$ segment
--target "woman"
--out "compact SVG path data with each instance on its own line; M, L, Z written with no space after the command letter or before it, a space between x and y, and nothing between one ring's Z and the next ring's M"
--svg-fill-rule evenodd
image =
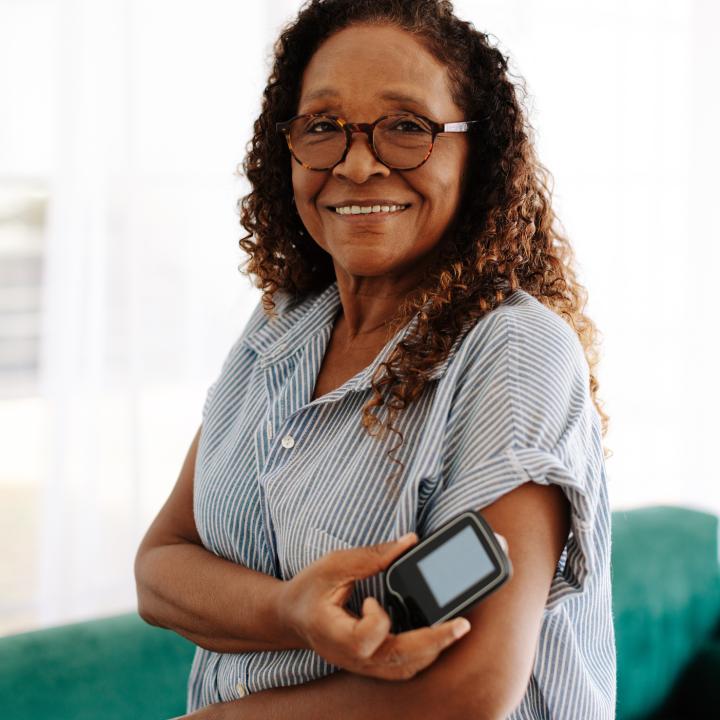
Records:
M201 424L175 490L143 541L136 564L140 613L149 622L178 631L198 644L189 682L187 710L192 718L567 718L588 720L614 717L616 670L610 582L610 522L602 441L607 421L595 398L598 383L592 371L594 324L581 313L586 291L574 280L572 248L556 230L543 168L535 158L527 124L502 55L473 26L454 17L450 3L434 0L313 0L282 33L244 170L253 188L241 205L249 269L265 292L208 394ZM405 633L393 633L379 574L395 557L460 511L475 507L508 542L514 577L464 615L472 627L458 638L454 621Z

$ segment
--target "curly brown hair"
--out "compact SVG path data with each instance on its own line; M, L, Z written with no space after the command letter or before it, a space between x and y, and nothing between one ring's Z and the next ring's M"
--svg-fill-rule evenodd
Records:
M420 286L402 302L392 326L397 330L418 315L417 328L394 348L387 362L379 364L372 381L373 396L363 408L362 425L370 431L378 425L399 434L401 447L404 438L392 425L398 413L421 394L432 366L446 358L458 335L505 300L517 287L525 290L566 320L579 336L589 367L589 389L602 424L602 436L606 436L608 419L597 398L598 382L594 371L598 360L595 324L583 313L588 291L576 281L574 252L565 236L557 229L548 184L552 176L536 158L532 131L519 96L528 94L522 78L517 85L509 80L508 58L489 42L488 36L455 16L452 3L447 0L311 0L302 6L295 20L284 27L274 46L274 63L242 168L253 190L238 202L242 225L249 234L238 243L249 255L245 275L255 275L265 312L274 315L273 294L279 289L298 297L323 290L336 280L332 257L309 236L295 208L288 149L282 135L275 132L275 124L296 114L304 69L319 46L334 33L353 24L389 24L412 33L448 70L452 98L468 119L484 118L479 131L469 135L468 172L456 220ZM387 403L388 423L384 426L370 411ZM388 400L384 401L381 388L387 387Z

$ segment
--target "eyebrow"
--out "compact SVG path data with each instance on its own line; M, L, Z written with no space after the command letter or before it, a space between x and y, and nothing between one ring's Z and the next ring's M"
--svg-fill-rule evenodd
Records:
M411 103L422 107L426 107L424 102L412 96L396 91L384 91L379 97L383 100L388 100L400 102ZM326 97L338 97L340 94L331 88L321 88L310 93L303 99L305 103L318 99Z

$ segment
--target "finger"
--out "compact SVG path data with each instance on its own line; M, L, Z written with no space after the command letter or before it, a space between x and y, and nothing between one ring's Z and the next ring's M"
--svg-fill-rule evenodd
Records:
M367 546L340 550L338 554L338 568L345 578L360 579L372 576L382 571L393 561L418 541L417 533L411 532L396 540Z
M434 657L467 633L471 627L470 623L464 618L458 618L435 626L420 628L400 633L393 637L393 642L388 644L388 661L392 664L413 664L418 658L422 658L429 654Z
M469 631L469 623L461 617L443 624L427 628L423 628L398 634L389 633L379 648L372 656L361 661L359 665L348 665L350 671L369 676L389 680L406 680L412 678L419 672L433 663L443 650ZM459 631L454 629L459 626Z
M366 598L363 604L363 616L359 617L350 614L347 609L333 606L327 608L322 630L322 644L334 653L338 653L350 660L369 657L385 640L388 636L391 624L390 618L374 598ZM377 609L373 609L373 603L377 604Z
M355 615L350 613L348 609L330 605L323 610L322 636L322 642L331 646L338 652L351 656L355 654L354 646L357 635L357 627L362 620Z
M363 658L367 658L374 654L377 649L387 638L391 628L391 619L377 600L372 596L367 596L363 602L362 609L363 616L355 627L357 654Z
M431 627L418 629L397 634L389 634L379 649L358 668L352 671L371 676L391 680L405 680L411 678L420 671L434 662L439 653L469 631L463 628L470 625L463 618ZM461 631L454 631L460 625Z

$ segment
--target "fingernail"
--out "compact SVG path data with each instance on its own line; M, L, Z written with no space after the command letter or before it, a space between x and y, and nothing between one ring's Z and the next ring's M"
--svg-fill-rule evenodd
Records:
M454 623L453 630L453 634L455 638L461 637L467 633L470 630L471 626L470 622L466 618L461 618Z
M399 543L400 543L405 541L411 538L414 538L415 534L414 532L409 532L400 537L395 541Z

